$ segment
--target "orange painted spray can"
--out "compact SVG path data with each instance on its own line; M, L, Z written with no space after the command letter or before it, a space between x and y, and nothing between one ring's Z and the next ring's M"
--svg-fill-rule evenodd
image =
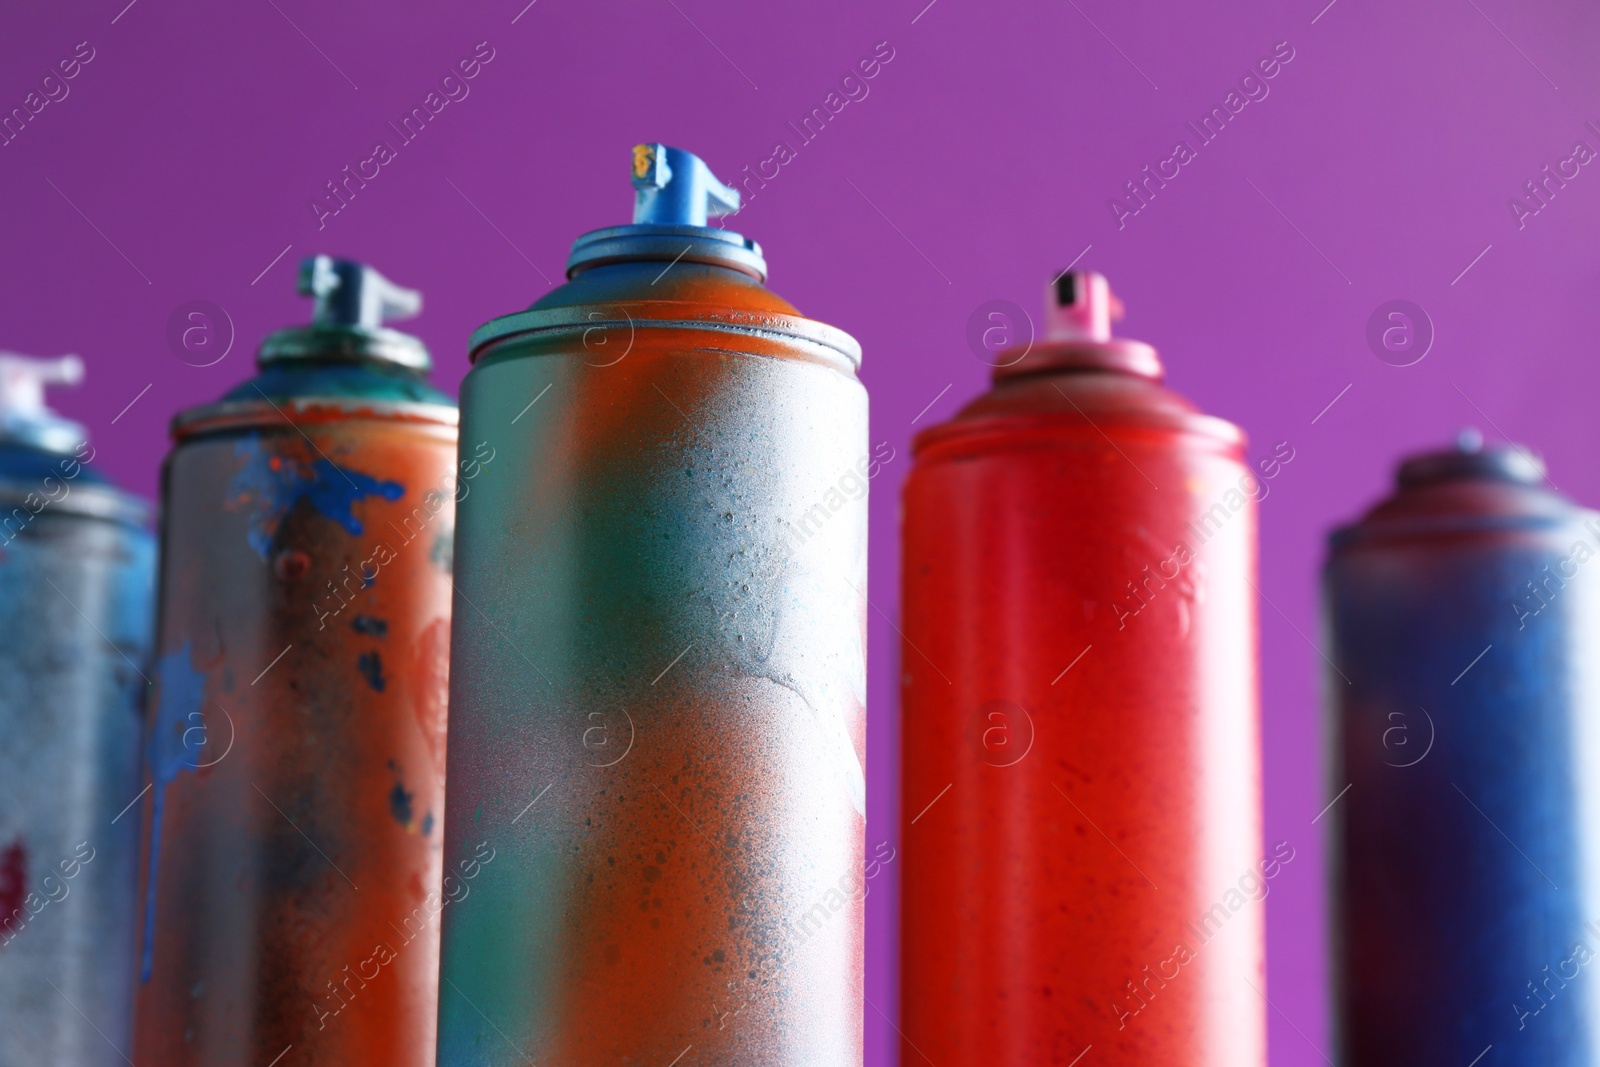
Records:
M270 334L259 351L260 373L215 404L180 412L164 474L157 658L146 742L140 950L133 1063L166 1067L428 1066L432 1064L436 1004L453 510L468 476L456 477L456 410L449 398L427 386L428 355L420 341L381 323L419 309L421 299L358 264L317 256L302 264L301 291L318 299L314 324Z
M854 340L805 316L764 286L765 263L756 243L705 223L739 203L695 155L659 144L634 148L635 223L580 236L568 264L569 281L528 308L480 327L462 392L465 440L488 440L500 459L460 509L446 864L495 857L467 900L445 912L438 1062L447 1065L763 1064L772 1067L850 1067L861 1062L865 679L867 407Z

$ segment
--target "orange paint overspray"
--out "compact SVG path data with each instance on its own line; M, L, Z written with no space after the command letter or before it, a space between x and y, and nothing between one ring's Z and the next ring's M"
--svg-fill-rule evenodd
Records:
M355 265L319 258L307 262L302 283L320 299L316 326L274 334L261 349L262 373L217 404L180 413L164 475L164 528L157 665L146 764L142 940L133 1062L174 1067L239 1067L374 1064L427 1067L433 1063L439 914L462 879L441 879L445 713L454 503L472 485L457 472L455 407L425 384L426 354L416 340L372 322L341 322L337 300L382 281Z

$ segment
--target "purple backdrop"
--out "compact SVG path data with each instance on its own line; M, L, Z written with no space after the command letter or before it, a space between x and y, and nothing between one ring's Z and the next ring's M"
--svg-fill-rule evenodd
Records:
M628 146L655 139L696 150L729 182L772 157L778 140L796 149L733 226L765 245L775 288L809 314L847 329L863 342L874 435L899 451L873 490L869 841L897 839L896 704L897 498L913 430L944 418L984 385L986 370L964 341L969 315L992 298L1035 308L1044 278L1073 261L1106 272L1130 308L1122 332L1158 345L1178 389L1249 430L1255 457L1287 440L1296 454L1261 506L1266 833L1298 850L1268 898L1271 1051L1277 1065L1319 1065L1328 1046L1321 824L1315 593L1324 532L1382 492L1397 453L1442 442L1465 423L1528 442L1548 456L1556 484L1583 502L1600 502L1592 403L1600 372L1590 355L1600 324L1593 231L1600 220L1600 176L1576 143L1600 150L1600 11L1571 0L1526 6L1503 0L1230 0L1225 5L1087 0L1006 10L972 0L736 4L726 0L477 0L452 3L146 0L44 5L0 14L0 112L19 107L82 41L93 55L0 150L6 238L0 246L0 345L29 353L79 352L89 363L88 387L58 396L59 407L87 423L113 476L153 495L169 416L240 381L265 330L304 320L308 306L292 293L294 262L317 250L363 258L427 295L416 328L436 354L435 382L454 392L471 328L545 293L579 232L628 220ZM494 58L322 228L310 203L416 105L485 40ZM868 896L868 1063L893 1062L895 864ZM179 358L166 337L174 309L199 298L224 308L238 337L225 359ZM894 56L809 144L790 129L883 41ZM1421 306L1413 347L1378 358L1368 340L1368 319L1395 298ZM1240 81L1276 47L1293 57L1268 80ZM1217 106L1230 120L1209 143L1190 128Z

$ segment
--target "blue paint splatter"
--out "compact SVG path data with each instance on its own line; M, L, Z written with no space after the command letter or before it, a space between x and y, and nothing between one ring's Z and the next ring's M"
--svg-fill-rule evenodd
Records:
M413 814L412 801L414 795L405 790L402 783L396 782L390 794L389 800L392 816L403 826L410 827Z
M371 616L357 614L352 620L351 627L357 633L381 638L386 636L387 630L387 622L383 619Z
M434 824L434 819L431 811L425 815L420 827L420 831L423 836L429 835Z
M285 454L267 452L258 436L248 436L235 443L236 456L242 463L229 484L229 504L251 508L253 512L248 537L250 545L266 560L283 519L303 499L321 515L339 524L348 534L360 535L364 528L354 513L355 504L371 495L394 502L405 494L404 485L338 466L322 456L306 463Z
M371 687L379 693L385 690L385 679L383 678L380 654L375 651L360 654L358 658L357 668Z
M184 769L194 771L198 765L198 753L205 743L205 727L203 711L205 676L193 668L191 642L185 642L179 650L162 656L157 665L156 685L158 690L155 718L147 744L146 759L151 774L153 791L153 810L148 867L149 872L141 967L141 982L148 982L152 971L159 857L166 786Z

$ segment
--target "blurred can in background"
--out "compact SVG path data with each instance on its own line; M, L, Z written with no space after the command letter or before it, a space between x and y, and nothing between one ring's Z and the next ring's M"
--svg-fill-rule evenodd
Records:
M1254 503L1266 494L1262 476L1245 462L1243 433L1162 386L1162 364L1151 346L1110 336L1119 306L1097 273L1064 273L1049 285L1048 331L997 353L993 387L948 422L919 433L903 508L901 1062L969 1067L1083 1063L1124 1067L1265 1067L1262 896L1293 845L1263 859L1261 852ZM991 328L1022 333L1021 323L996 320Z
M757 244L705 223L739 203L695 155L659 144L634 148L635 224L594 231L575 242L566 283L527 309L479 328L462 394L465 439L490 441L501 458L460 512L452 686L447 864L497 857L444 922L439 1057L443 1065L675 1063L840 1067L861 1063L864 772L867 398L856 376L860 348L847 334L806 318L762 285L766 267Z
M359 264L318 256L302 264L301 291L317 298L313 325L272 333L259 350L260 373L216 403L179 413L164 474L164 516L155 692L146 743L143 928L133 1063L221 1067L377 1064L428 1067L435 1034L453 500L468 483L455 477L457 411L449 399L426 384L429 356L418 339L382 326L383 319L416 312L421 300Z
M1323 578L1328 659L1323 685L1331 743L1328 823L1338 1059L1366 1066L1462 1063L1587 1067L1600 1061L1600 975L1593 974L1600 951L1600 576L1600 524L1546 483L1542 462L1517 447L1487 447L1469 430L1455 449L1411 457L1399 466L1396 491L1355 523L1334 532Z
M131 1031L138 844L139 738L153 617L154 546L146 503L115 488L87 464L95 457L82 429L43 406L43 385L76 383L84 371L76 356L43 362L0 353L0 832L0 1067L121 1065Z

